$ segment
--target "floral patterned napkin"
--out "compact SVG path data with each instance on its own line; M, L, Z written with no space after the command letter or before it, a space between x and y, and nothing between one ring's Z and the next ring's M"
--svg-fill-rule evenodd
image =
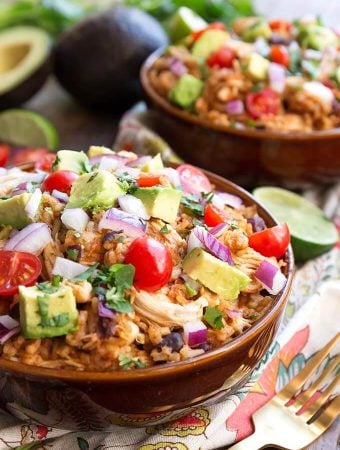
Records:
M252 414L263 405L291 379L305 364L310 357L339 331L340 303L340 243L331 251L307 263L298 269L281 329L276 340L257 367L248 383L238 392L219 404L206 407L200 407L186 416L164 424L139 428L125 428L111 425L111 432L91 431L71 432L51 427L37 421L20 411L20 405L7 405L7 410L16 411L17 418L0 409L0 450L10 449L95 450L123 449L130 450L205 450L222 448L246 437L253 432L251 418ZM162 151L166 159L176 161L176 157L162 140L144 127L137 121L129 116L123 119L122 126L115 145L121 148L136 150L140 153L155 153ZM340 231L340 184L324 192L317 190L306 192L305 196L323 206L326 214L334 219ZM335 356L336 348L326 363Z

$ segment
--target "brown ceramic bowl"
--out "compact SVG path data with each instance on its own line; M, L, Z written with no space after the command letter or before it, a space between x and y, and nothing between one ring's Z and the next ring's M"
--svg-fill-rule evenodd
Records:
M303 187L314 184L327 184L340 180L340 128L323 131L301 132L275 132L248 128L243 130L217 125L174 106L155 91L149 80L148 73L153 63L162 53L163 49L159 49L146 60L141 71L141 81L150 103L152 111L146 116L146 123L164 139L185 161L219 174L231 180L244 186L251 187L265 183L276 184L291 187Z
M254 368L269 348L279 327L291 287L294 264L292 250L290 246L284 258L286 263L284 270L288 282L282 292L275 297L269 310L247 331L227 344L190 360L143 369L121 372L104 372L92 371L56 370L31 366L7 360L0 357L0 406L21 418L29 417L48 425L70 430L89 429L109 429L112 424L142 426L160 423L189 412L194 406L214 403L237 391L250 377ZM241 196L246 205L257 204L259 212L269 228L277 224L273 217L246 191L221 177L205 172L218 190Z

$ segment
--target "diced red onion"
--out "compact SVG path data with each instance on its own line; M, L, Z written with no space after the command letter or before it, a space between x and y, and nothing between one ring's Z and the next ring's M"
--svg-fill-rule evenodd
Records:
M256 214L252 217L247 219L247 222L251 224L253 232L257 232L266 229L266 225L264 221L260 216Z
M187 73L188 71L187 67L184 64L181 60L175 58L171 58L170 64L169 68L172 73L179 77L180 77Z
M127 195L119 196L118 198L118 202L121 209L125 212L138 217L147 221L150 217L148 214L142 201L136 197L130 194L125 194Z
M42 193L40 189L36 189L32 194L30 198L24 208L29 218L33 220L36 216L39 208L42 197Z
M103 159L110 159L112 162L112 168L116 169L116 168L124 166L129 160L130 159L116 154L103 154L92 157L89 161L91 165L99 164L100 165L101 164ZM105 164L108 162L104 163Z
M329 105L327 104L331 105L334 99L334 95L331 89L330 89L326 86L320 82L316 81L310 81L304 83L302 89L306 92L312 96L316 98L323 103Z
M59 275L64 278L69 279L75 278L77 276L84 272L88 269L88 266L74 262L65 258L61 257L57 257L54 265L52 270L52 274L55 275Z
M175 188L180 188L182 187L180 178L179 174L176 169L170 167L166 167L161 170L160 174L163 175L167 176L170 182L173 186Z
M284 66L281 65L276 63L270 63L269 65L268 72L268 76L270 85L272 89L281 94L284 90L285 87L286 75Z
M267 41L262 37L259 37L254 43L254 47L255 49L261 56L266 57L268 56L270 50L270 46L269 46Z
M273 264L266 260L263 260L254 275L256 279L262 283L267 291L271 294L275 295L279 293L282 289L286 283L286 279L279 268Z
M66 254L67 255L69 250L72 250L76 252L75 254L74 252L75 257L70 259L78 262L80 259L82 255L82 246L79 244L74 244L76 245L71 245L67 247Z
M193 232L196 236L206 248L208 251L221 260L228 263L228 264L233 265L232 255L230 249L202 227L194 227Z
M51 236L51 232L47 224L37 222L39 223L33 223L27 226L23 229L17 233L8 241L6 243L3 248L5 250L12 250L31 253L37 255L41 253L46 245L52 240Z
M185 323L183 327L184 333L183 331L184 342L191 347L195 347L202 344L206 343L208 338L208 331L206 326L201 320L198 320Z
M3 344L14 335L20 332L20 326L19 322L15 320L11 317L8 315L3 315L1 316L0 317L0 344L4 345Z
M136 179L137 178L138 178L140 173L140 169L127 166L124 166L120 168L115 172L115 175L123 175L127 174L131 177Z
M226 103L226 112L230 115L236 115L243 114L244 112L244 105L242 100L233 100Z
M232 194L231 194L224 192L216 192L212 199L212 204L213 204L218 207L222 208L226 205L230 206L234 208L239 208L242 206L243 202L241 198Z
M201 286L201 285L198 281L194 280L187 275L183 273L180 276L181 279L186 283L193 289L198 292L200 290Z
M116 315L115 311L114 311L111 309L106 307L103 302L99 301L98 304L98 314L101 318L102 317L110 319L114 319Z
M317 50L311 49L305 49L304 53L304 57L307 59L311 59L314 60L319 61L322 59L323 55L323 53Z
M147 163L152 160L152 156L148 155L144 155L142 156L137 158L131 161L126 165L133 168L139 168L146 164Z
M66 193L58 191L59 190L54 189L52 192L52 196L63 203L67 203L69 199L69 197Z
M86 212L80 208L71 208L69 209L64 209L63 214L62 212L61 219L62 223L66 226L66 228L75 230L82 233L85 229L90 219Z
M227 315L231 318L242 317L242 311L238 309L229 309L231 310L227 310Z
M138 218L134 215L129 214L116 208L112 208L108 210L100 221L98 226L98 230L107 229L115 231L122 230L123 233L131 237L135 238L140 237L144 235L146 231L146 224L144 220Z
M198 238L195 234L193 230L192 230L189 235L187 242L187 253L189 253L195 248L203 248L204 246L202 242Z
M224 222L226 223L221 223L217 225L211 229L209 230L210 234L211 234L217 238L218 237L222 235L224 231L228 230L230 227L229 223Z

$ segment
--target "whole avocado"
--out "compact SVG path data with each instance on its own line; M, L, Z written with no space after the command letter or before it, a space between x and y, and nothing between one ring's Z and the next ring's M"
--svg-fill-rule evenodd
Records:
M114 110L119 111L129 106L142 96L142 90L139 80L139 72L142 64L148 55L156 49L169 43L167 37L161 26L154 18L140 10L135 8L116 7L89 17L63 33L57 45L55 53L55 74L62 86L76 99L82 104L88 107Z

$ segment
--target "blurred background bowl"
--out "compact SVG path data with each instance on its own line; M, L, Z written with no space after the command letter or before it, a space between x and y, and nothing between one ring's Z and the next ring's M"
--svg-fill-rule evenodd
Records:
M149 101L151 111L144 117L144 122L160 135L185 161L219 174L241 185L249 188L265 184L275 184L292 188L304 188L312 185L333 183L340 180L340 128L322 131L300 132L279 132L251 129L238 129L217 125L174 106L156 92L149 81L148 72L153 63L161 54L164 49L159 49L146 60L141 71L141 81Z

